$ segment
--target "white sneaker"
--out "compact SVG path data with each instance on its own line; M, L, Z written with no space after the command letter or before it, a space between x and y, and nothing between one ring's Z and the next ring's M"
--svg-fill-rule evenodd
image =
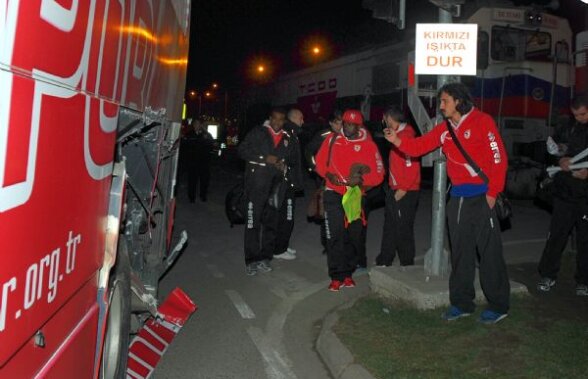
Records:
M294 255L296 255L297 252L298 251L292 248L288 247L286 251L291 254Z
M286 251L281 254L275 255L272 257L279 259L289 260L293 260L296 259L296 255L293 254L286 250Z
M575 291L577 296L588 296L588 286L583 284L579 284L578 286L577 284Z

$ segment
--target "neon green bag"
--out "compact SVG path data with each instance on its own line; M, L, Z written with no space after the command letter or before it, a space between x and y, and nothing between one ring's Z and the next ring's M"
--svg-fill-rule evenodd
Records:
M362 194L361 190L359 186L355 186L353 187L347 187L347 191L345 193L342 198L342 205L347 219L349 223L361 218L362 206Z

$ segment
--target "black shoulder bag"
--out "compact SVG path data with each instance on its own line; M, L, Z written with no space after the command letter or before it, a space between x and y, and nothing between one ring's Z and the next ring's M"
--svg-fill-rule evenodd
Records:
M307 218L313 220L324 220L324 207L323 198L326 184L326 180L323 180L319 188L316 189L314 193L313 193L307 206ZM329 167L331 162L332 152L333 146L337 137L336 133L332 132L332 137L330 141L329 141L327 161L325 166ZM330 133L326 138L331 135Z
M474 171L480 176L487 186L489 184L489 180L487 176L473 160L463 147L449 122L446 119L446 126L455 144ZM499 192L496 198L495 209L498 219L502 221L511 218L513 214L512 210L512 206L510 202L506 197L503 192Z

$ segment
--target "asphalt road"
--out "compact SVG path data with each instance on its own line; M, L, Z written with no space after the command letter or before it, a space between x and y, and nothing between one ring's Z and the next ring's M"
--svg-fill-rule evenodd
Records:
M328 378L330 377L314 348L321 321L330 310L367 292L367 274L358 278L359 287L335 293L329 292L326 260L319 242L319 227L305 220L305 198L299 198L297 202L296 223L291 245L297 249L297 259L292 261L274 260L272 272L251 277L246 276L243 251L243 225L230 228L224 213L224 197L230 186L238 180L237 175L215 168L213 175L208 202L188 203L185 185L179 185L176 221L176 233L185 228L189 235L189 243L178 260L161 282L160 298L177 286L182 288L193 300L199 308L172 343L154 374L154 378ZM369 239L375 243L380 234Z

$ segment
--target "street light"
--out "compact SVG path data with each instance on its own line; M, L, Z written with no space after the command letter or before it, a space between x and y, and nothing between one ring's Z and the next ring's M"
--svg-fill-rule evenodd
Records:
M319 55L321 52L321 50L319 46L314 46L312 50L312 53L315 55Z
M218 84L216 83L212 83L212 88L217 89L218 88Z
M263 73L265 70L265 66L263 65L259 65L257 66L257 70L259 73Z

